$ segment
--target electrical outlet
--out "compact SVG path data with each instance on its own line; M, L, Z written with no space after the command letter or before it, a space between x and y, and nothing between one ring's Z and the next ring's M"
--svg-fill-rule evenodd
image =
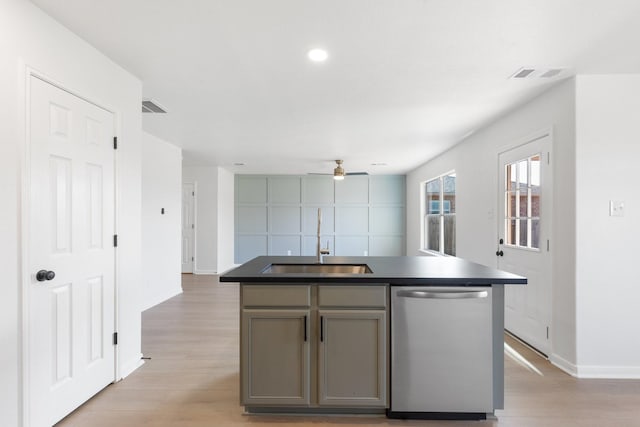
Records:
M624 212L625 206L624 201L620 201L610 200L609 207L609 215L613 217L622 217L624 216Z
M291 250L287 250L287 256L291 256L292 253Z

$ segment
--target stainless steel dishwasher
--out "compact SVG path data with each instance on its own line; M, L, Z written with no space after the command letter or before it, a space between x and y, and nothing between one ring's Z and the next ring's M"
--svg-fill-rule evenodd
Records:
M391 403L387 416L397 418L432 418L481 419L493 412L492 287L433 287L399 286L391 288Z

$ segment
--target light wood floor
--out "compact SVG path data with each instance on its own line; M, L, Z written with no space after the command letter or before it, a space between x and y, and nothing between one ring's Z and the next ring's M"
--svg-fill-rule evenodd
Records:
M459 426L578 427L640 426L640 380L577 380L565 374L522 346L508 338L510 344L536 366L545 376L533 373L509 359L505 358L505 409L497 412L495 420L462 422L452 421L415 421L389 420L383 417L246 416L239 405L238 352L239 342L238 285L219 283L216 276L201 276L183 275L184 293L143 313L143 354L150 359L142 367L125 379L108 387L61 422L59 426L105 427L124 426L172 426L176 427L264 425L289 427L318 425L357 426Z

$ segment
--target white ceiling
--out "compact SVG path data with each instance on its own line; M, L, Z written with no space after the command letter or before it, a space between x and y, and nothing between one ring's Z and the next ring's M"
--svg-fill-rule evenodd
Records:
M144 130L183 148L185 164L219 165L240 173L284 173L331 172L334 159L344 159L346 171L367 171L373 174L404 173L432 158L484 125L574 73L640 73L640 0L187 0L32 0L35 4L142 80L144 98L153 98L169 110L169 115L143 115ZM559 78L514 80L508 78L522 66L568 68ZM325 64L308 62L306 52L313 47L325 47L331 56ZM371 166L382 161L388 166Z

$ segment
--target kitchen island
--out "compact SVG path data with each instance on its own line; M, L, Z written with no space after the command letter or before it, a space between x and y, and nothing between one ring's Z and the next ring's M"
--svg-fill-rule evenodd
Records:
M448 418L483 418L504 406L503 337L504 309L504 285L526 285L526 278L453 257L325 257L321 265L315 257L285 257L261 256L219 277L222 282L239 282L241 291L241 347L240 351L241 403L249 413L384 413L392 417Z

